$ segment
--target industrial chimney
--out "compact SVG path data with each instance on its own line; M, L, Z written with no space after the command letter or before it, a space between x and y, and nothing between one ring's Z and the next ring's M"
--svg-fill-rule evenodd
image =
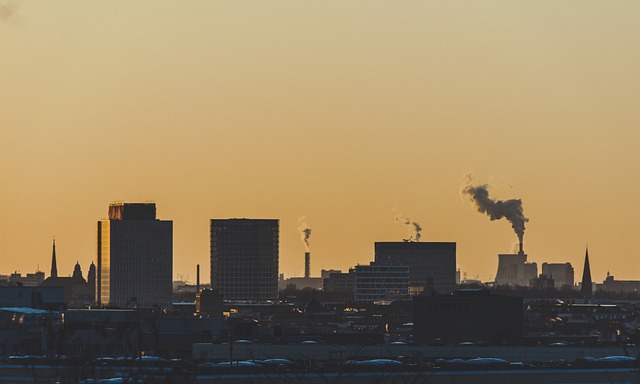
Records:
M519 243L519 252L517 253L522 254L524 253L523 248L523 242L522 239Z
M310 252L305 252L305 276L304 274L305 279L309 279L310 277Z
M197 264L197 273L196 292L199 292L200 290L200 266L201 265Z

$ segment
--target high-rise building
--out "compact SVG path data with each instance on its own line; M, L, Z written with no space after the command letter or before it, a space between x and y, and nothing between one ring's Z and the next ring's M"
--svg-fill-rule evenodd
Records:
M449 294L456 288L456 242L375 242L375 263L379 265L403 265L409 267L409 293L415 295L424 291L432 293Z
M276 300L278 296L279 227L279 219L212 219L210 223L211 245L211 283L213 288L222 294L224 299L231 300L246 300L259 301Z
M124 308L152 308L155 304L160 308L167 308L171 306L172 280L173 245L172 237L173 229L173 221L156 219L156 207L154 203L116 203L109 206L109 220L102 220L97 222L97 259L96 294L98 305L112 305Z

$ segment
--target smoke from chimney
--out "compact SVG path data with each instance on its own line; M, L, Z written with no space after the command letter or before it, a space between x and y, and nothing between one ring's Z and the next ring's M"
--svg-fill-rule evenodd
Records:
M301 234L301 238L305 245L306 250L309 251L310 249L310 238L312 230L312 229L308 227L305 220L307 218L304 216L299 219L300 223L298 228Z
M463 193L469 195L478 212L487 214L491 220L498 220L505 218L510 222L514 231L517 235L519 240L519 251L523 254L523 239L525 228L525 223L530 220L524 216L523 212L522 201L519 199L511 199L504 201L489 198L488 185L473 185L469 184L463 189Z
M419 242L421 238L421 234L422 228L419 223L413 221L409 218L404 217L400 214L395 216L394 222L398 223L402 223L407 226L410 232L413 231L413 235L412 235L407 239L402 239L405 241L410 241L414 240L417 242Z

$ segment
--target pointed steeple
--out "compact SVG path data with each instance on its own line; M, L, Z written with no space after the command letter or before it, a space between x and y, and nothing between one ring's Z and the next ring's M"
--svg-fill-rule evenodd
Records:
M586 298L591 298L593 294L592 289L592 282L589 261L588 252L588 248L587 246L585 257L584 267L581 285L581 295Z
M58 277L57 272L56 254L55 243L55 239L54 237L53 242L52 258L51 269L51 277L56 278Z

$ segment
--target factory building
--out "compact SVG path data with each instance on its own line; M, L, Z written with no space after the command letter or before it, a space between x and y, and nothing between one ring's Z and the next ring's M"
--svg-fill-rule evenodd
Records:
M516 254L499 254L498 270L496 276L496 285L508 285L528 287L532 279L536 279L538 275L536 263L527 262L527 255L522 250Z

